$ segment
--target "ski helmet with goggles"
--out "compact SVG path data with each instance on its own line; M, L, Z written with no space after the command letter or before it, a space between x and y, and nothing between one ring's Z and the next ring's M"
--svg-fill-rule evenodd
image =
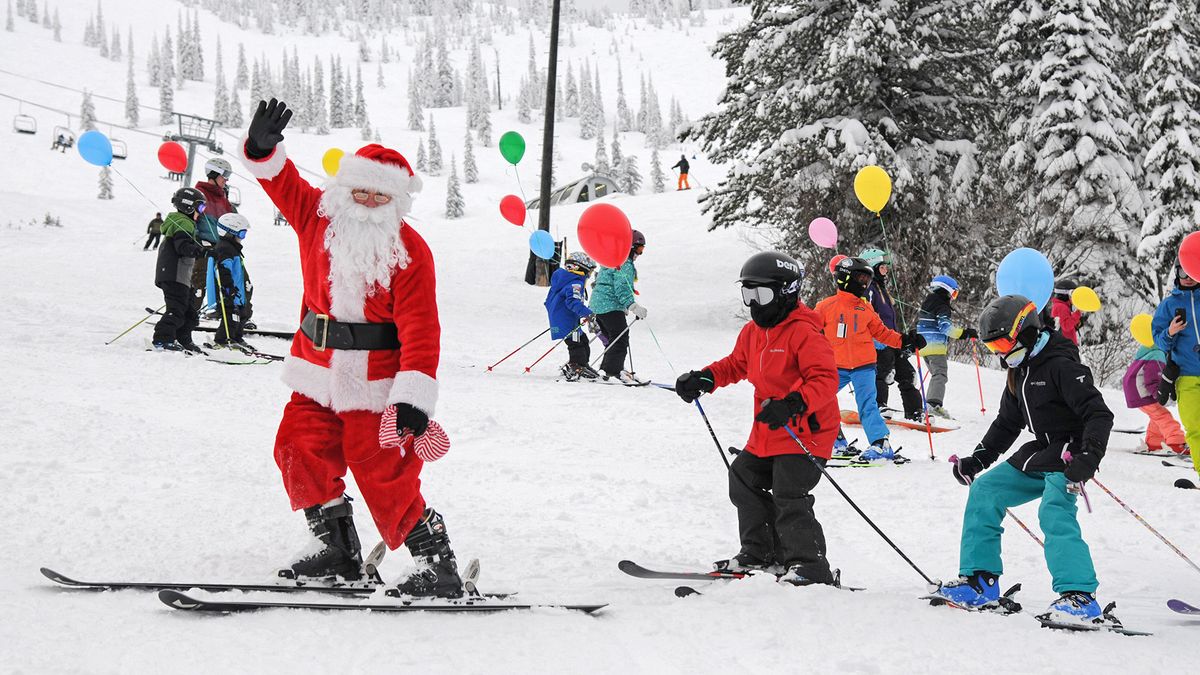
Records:
M948 293L951 299L955 299L958 295L959 291L959 285L957 281L948 275L938 275L933 277L930 284L930 290L943 289Z
M882 249L874 248L865 248L859 253L859 257L863 259L873 268L877 268L879 265L892 263L892 259L890 254Z
M199 210L202 210L202 206L205 202L204 196L200 191L190 187L184 187L177 190L174 194L171 200L172 205L181 213L190 216Z
M634 249L646 246L646 241L645 236L639 230L632 230L632 237L631 248Z
M1069 277L1056 280L1054 284L1053 295L1057 298L1066 301L1070 301L1072 292L1078 287L1078 283Z
M218 220L218 226L225 232L235 235L239 239L244 239L250 226L248 219L243 215L236 213L228 213L221 216Z
M848 257L838 262L835 268L835 283L839 289L860 297L864 296L874 277L873 269L864 259L856 257Z
M1019 295L1005 295L989 303L979 317L979 338L989 350L1006 358L1019 348L1031 349L1036 342L1043 325L1036 305L1026 297Z
M779 294L798 294L799 285L803 278L803 269L795 259L777 251L765 251L753 255L743 264L739 276L739 282L742 286L743 303L748 306L756 304L762 306L772 303Z
M581 272L585 274L589 274L596 268L596 263L584 252L578 251L570 254L565 263L565 268L571 271Z
M223 158L215 157L208 160L205 164L204 169L206 176L212 179L217 175L224 176L227 180L232 173L232 167L230 163Z

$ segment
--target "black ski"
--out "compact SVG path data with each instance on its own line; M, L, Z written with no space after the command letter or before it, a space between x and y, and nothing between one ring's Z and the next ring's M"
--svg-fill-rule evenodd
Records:
M229 613L275 609L302 609L328 611L346 611L403 612L425 611L447 613L482 613L515 610L548 609L560 609L580 611L590 614L608 605L605 604L531 604L503 602L484 597L467 597L460 599L434 600L400 600L380 603L269 601L244 600L224 601L196 598L174 590L161 590L158 594L159 599L168 606L180 610L202 612Z
M283 361L285 357L281 355L278 355L262 352L253 348L247 349L240 347L233 347L215 343L209 343L205 342L203 346L212 352L218 352L225 351L269 361Z
M677 572L654 570L646 568L632 561L624 560L619 562L618 567L621 571L634 577L646 579L710 581L725 579L739 579L753 575L749 573L722 571L698 572Z
M83 581L72 578L45 567L39 569L46 578L64 587L85 590L103 591L108 590L143 590L152 591L171 590L182 591L197 589L212 592L239 591L248 592L280 592L284 593L305 592L314 592L352 596L367 596L373 594L383 584L366 582L358 585L325 586L293 581L288 584L264 584L164 582L106 581Z
M1043 627L1053 629L1080 632L1097 632L1104 631L1133 636L1149 636L1153 633L1128 629L1123 626L1121 622L1112 612L1116 607L1116 602L1110 602L1102 612L1102 616L1093 623L1080 623L1057 621L1052 618L1049 613L1041 614L1035 617Z
M243 333L247 335L258 335L291 340L295 336L295 332L275 331L259 329L244 329ZM206 326L200 325L193 329L204 332L216 333L219 327L215 326ZM162 312L157 311L152 308L146 307L145 309L149 314L156 315L162 315ZM154 326L157 322L147 322Z

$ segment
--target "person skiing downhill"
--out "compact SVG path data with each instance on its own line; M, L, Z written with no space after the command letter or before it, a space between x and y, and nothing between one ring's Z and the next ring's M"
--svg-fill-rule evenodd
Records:
M690 164L685 155L681 155L680 160L670 168L674 169L678 167L679 173L677 183L677 191L690 189L690 185L688 180L688 176L690 168Z
M1200 288L1200 281L1194 279L1177 263L1175 269L1175 288L1160 303L1154 313L1151 327L1155 346L1167 355L1168 363L1163 370L1164 388L1159 397L1159 402L1164 404L1168 401L1164 394L1178 399L1178 408L1194 468L1200 474L1200 317L1197 313L1196 293Z
M1089 548L1082 538L1077 516L1077 495L1096 472L1105 452L1114 417L1093 382L1091 371L1080 362L1077 348L1059 333L1044 326L1034 303L1021 295L1007 295L991 302L979 316L979 338L1007 366L1007 382L996 418L972 454L962 458L952 457L954 479L970 488L963 519L959 561L959 579L941 586L934 594L967 608L991 609L1000 605L999 577L1003 574L1001 536L1006 509L1039 499L1038 519L1045 536L1045 555L1055 592L1061 594L1039 618L1057 621L1087 623L1105 620L1095 594L1098 584ZM1035 435L1003 463L981 474L1006 453L1026 427Z
M885 326L865 296L873 278L872 267L863 258L849 257L838 262L835 268L835 283L839 290L833 295L818 302L814 309L821 318L825 336L832 346L838 371L838 390L852 383L860 419L871 446L858 456L863 463L895 460L895 453L890 444L888 429L878 407L876 388L876 360L875 341L907 352L925 347L924 340L914 331L902 334Z
M944 406L945 389L948 382L948 352L950 339L968 340L979 336L975 328L955 326L951 320L951 303L959 295L959 283L949 275L936 275L931 280L928 293L921 306L917 329L927 343L919 355L924 358L930 372L929 383L926 390L927 414L945 418L953 419Z
M909 420L923 422L921 393L914 384L916 374L909 360L910 354L876 341L876 392L878 405L881 411L887 407L889 396L889 385L893 380L900 390L904 417ZM867 298L885 326L891 330L900 331L897 322L897 315L893 300L887 287L891 271L892 259L890 254L880 249L871 247L863 250L858 256L871 265L874 275L873 280L867 290Z
M637 279L637 271L633 263L645 250L646 238L641 232L634 230L632 234L631 250L626 261L617 269L600 267L593 286L590 308L595 314L607 346L601 365L602 376L599 381L608 384L640 385L645 383L624 367L629 347L627 314L631 314L638 319L645 319L648 314L646 308L637 303L634 285Z
M278 430L274 452L293 511L302 509L317 545L279 573L290 578L358 580L364 576L360 545L342 478L349 467L387 548L407 547L417 564L414 572L394 586L401 595L459 597L464 591L442 515L425 503L418 479L427 456L421 456L422 439L441 430L432 419L438 395L437 369L440 356L440 336L433 255L421 236L404 220L422 183L405 158L396 151L373 143L343 157L338 173L317 190L303 179L280 143L292 113L285 103L260 101L240 149L241 159L298 235L303 286L302 322L284 364L283 381L293 390Z
M185 351L189 353L202 353L190 335L198 324L198 314L191 300L192 293L191 284L197 259L204 259L212 245L196 236L195 222L205 209L204 197L198 190L184 187L176 191L171 199L176 211L168 214L161 229L165 241L159 246L156 266L155 283L163 292L165 308L163 316L156 324L153 339L153 350L158 351Z
M680 375L674 390L687 404L721 387L748 380L754 385L754 423L744 449L733 461L729 473L729 497L737 510L741 547L733 558L715 563L716 569L735 571L769 570L783 573L782 580L801 585L813 583L833 584L836 580L826 558L826 541L813 509L815 499L811 493L821 477L821 467L830 458L840 419L836 396L838 376L831 347L821 334L821 318L799 300L803 269L793 258L774 251L755 254L744 263L739 278L744 305L749 306L752 320L741 329L731 354L703 368ZM795 433L804 446L799 445L784 427Z
M575 252L569 255L563 268L555 270L551 278L551 285L544 303L549 317L551 339L565 341L568 351L568 362L560 369L563 375L569 382L584 379L594 380L599 376L598 372L589 366L590 346L584 327L594 314L587 306L586 280L597 266L585 252Z

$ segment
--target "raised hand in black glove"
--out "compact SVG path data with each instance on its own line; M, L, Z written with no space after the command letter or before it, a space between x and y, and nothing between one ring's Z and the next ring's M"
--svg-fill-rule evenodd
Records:
M791 392L781 399L768 399L763 402L755 421L767 424L769 429L775 430L787 425L790 420L801 415L807 410L807 406L801 395L797 392Z
M982 461L973 454L963 458L952 457L953 464L952 471L955 478L960 484L965 486L970 484L978 473L982 472L986 467Z
M973 328L964 328L959 338L963 340L976 339L978 338L978 331Z
M396 429L398 434L404 435L406 429L411 432L414 437L422 436L425 432L429 423L428 415L424 412L408 403L396 403L394 405L396 412Z
M685 403L691 403L698 399L702 393L710 393L714 390L715 382L712 372L707 369L702 371L691 371L680 376L676 381L675 392Z
M284 139L282 132L288 124L293 113L284 103L272 98L270 103L261 100L250 122L245 150L248 157L252 159L262 159L268 157L273 151L276 145Z
M901 346L901 351L913 352L925 348L927 343L924 337L922 336L914 329L902 335Z
M1074 483L1081 483L1091 479L1097 471L1100 460L1099 456L1089 451L1082 451L1077 454L1073 454L1064 471L1064 474L1068 481Z

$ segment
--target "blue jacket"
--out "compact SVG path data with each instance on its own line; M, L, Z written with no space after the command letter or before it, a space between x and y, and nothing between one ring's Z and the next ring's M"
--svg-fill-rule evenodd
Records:
M948 292L943 289L939 288L929 292L921 307L916 331L926 340L926 347L921 350L921 355L945 355L948 351L948 344L950 339L958 339L962 334L962 328L954 325L951 320L950 298Z
M1180 367L1180 374L1186 376L1200 376L1200 354L1195 350L1200 343L1200 314L1196 314L1200 307L1200 299L1196 298L1199 287L1195 289L1186 289L1177 288L1162 300L1155 311L1152 323L1152 331L1155 345L1169 356L1171 360ZM1167 329L1173 318L1175 311L1181 307L1186 313L1187 326L1173 337L1168 335Z
M624 312L636 301L634 291L634 284L637 274L632 259L628 259L619 269L605 268L600 268L593 288L592 299L590 304L591 310L597 314L619 311Z
M551 278L551 285L545 303L550 323L552 340L560 340L566 337L577 328L581 319L592 315L593 311L587 307L587 292L585 287L586 277L561 268L554 272Z

